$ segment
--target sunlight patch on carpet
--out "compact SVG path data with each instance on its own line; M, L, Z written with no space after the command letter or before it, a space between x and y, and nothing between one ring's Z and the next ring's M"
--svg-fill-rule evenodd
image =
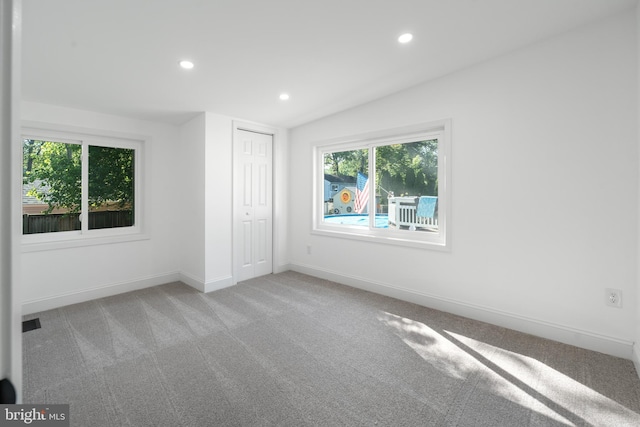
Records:
M559 413L560 416L574 415L585 423L593 425L640 425L640 415L568 376L533 358L513 352L452 332L443 331L447 334L484 358L490 360L498 369L493 368L494 373L501 376L519 388L530 397L528 402L519 402L537 411L541 411L540 403ZM548 410L544 414L549 416Z

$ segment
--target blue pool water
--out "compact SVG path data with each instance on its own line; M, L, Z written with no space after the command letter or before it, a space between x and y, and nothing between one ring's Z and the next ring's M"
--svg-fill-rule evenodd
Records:
M347 214L343 215L328 215L324 217L324 222L332 224L340 224L360 226L368 227L369 221L367 214ZM376 214L375 221L375 228L388 228L388 214Z

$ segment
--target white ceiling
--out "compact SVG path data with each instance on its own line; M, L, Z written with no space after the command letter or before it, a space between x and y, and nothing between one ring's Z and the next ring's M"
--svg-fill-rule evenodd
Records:
M272 125L291 127L355 106L452 72L624 10L631 12L637 0L91 0L23 0L23 99L33 101L178 124L204 110ZM414 41L402 46L395 39L404 32L414 33ZM195 69L188 71L179 68L178 61L187 58L195 62ZM277 98L284 91L292 97L286 102Z

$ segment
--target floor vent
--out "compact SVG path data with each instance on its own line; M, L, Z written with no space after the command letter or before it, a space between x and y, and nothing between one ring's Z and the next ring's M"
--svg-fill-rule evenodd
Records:
M41 328L41 326L39 318L35 318L35 319L24 321L22 323L22 333L37 329Z

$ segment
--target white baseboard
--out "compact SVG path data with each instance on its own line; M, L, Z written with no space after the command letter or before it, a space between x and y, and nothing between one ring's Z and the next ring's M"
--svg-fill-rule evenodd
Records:
M200 291L200 292L204 292L205 285L203 279L194 276L180 271L179 276L179 280L184 283Z
M361 278L301 264L290 264L291 270L372 292L477 320L583 348L627 359L632 359L636 363L637 371L640 364L640 351L637 344L634 352L634 345L631 341L603 335L537 319L529 318L519 315L461 301L435 296Z
M111 296L123 293L159 285L174 282L180 280L180 274L177 272L174 272L141 278L135 280L101 286L39 299L24 302L22 305L22 314L25 315L87 301L99 298Z
M632 359L634 363L638 377L640 378L640 343L636 342L633 346L633 354Z
M205 282L203 279L197 278L193 276L183 272L179 273L179 280L188 285L200 291L201 292L206 293L225 288L233 285L233 280L232 276L227 276Z
M284 264L275 266L273 269L273 274L277 274L292 270L292 265L288 263Z
M48 297L27 301L22 304L22 315L26 315L101 298L173 282L180 281L202 292L210 292L232 286L233 282L231 276L221 278L206 282L182 272L174 272L142 278L130 281L100 286Z

